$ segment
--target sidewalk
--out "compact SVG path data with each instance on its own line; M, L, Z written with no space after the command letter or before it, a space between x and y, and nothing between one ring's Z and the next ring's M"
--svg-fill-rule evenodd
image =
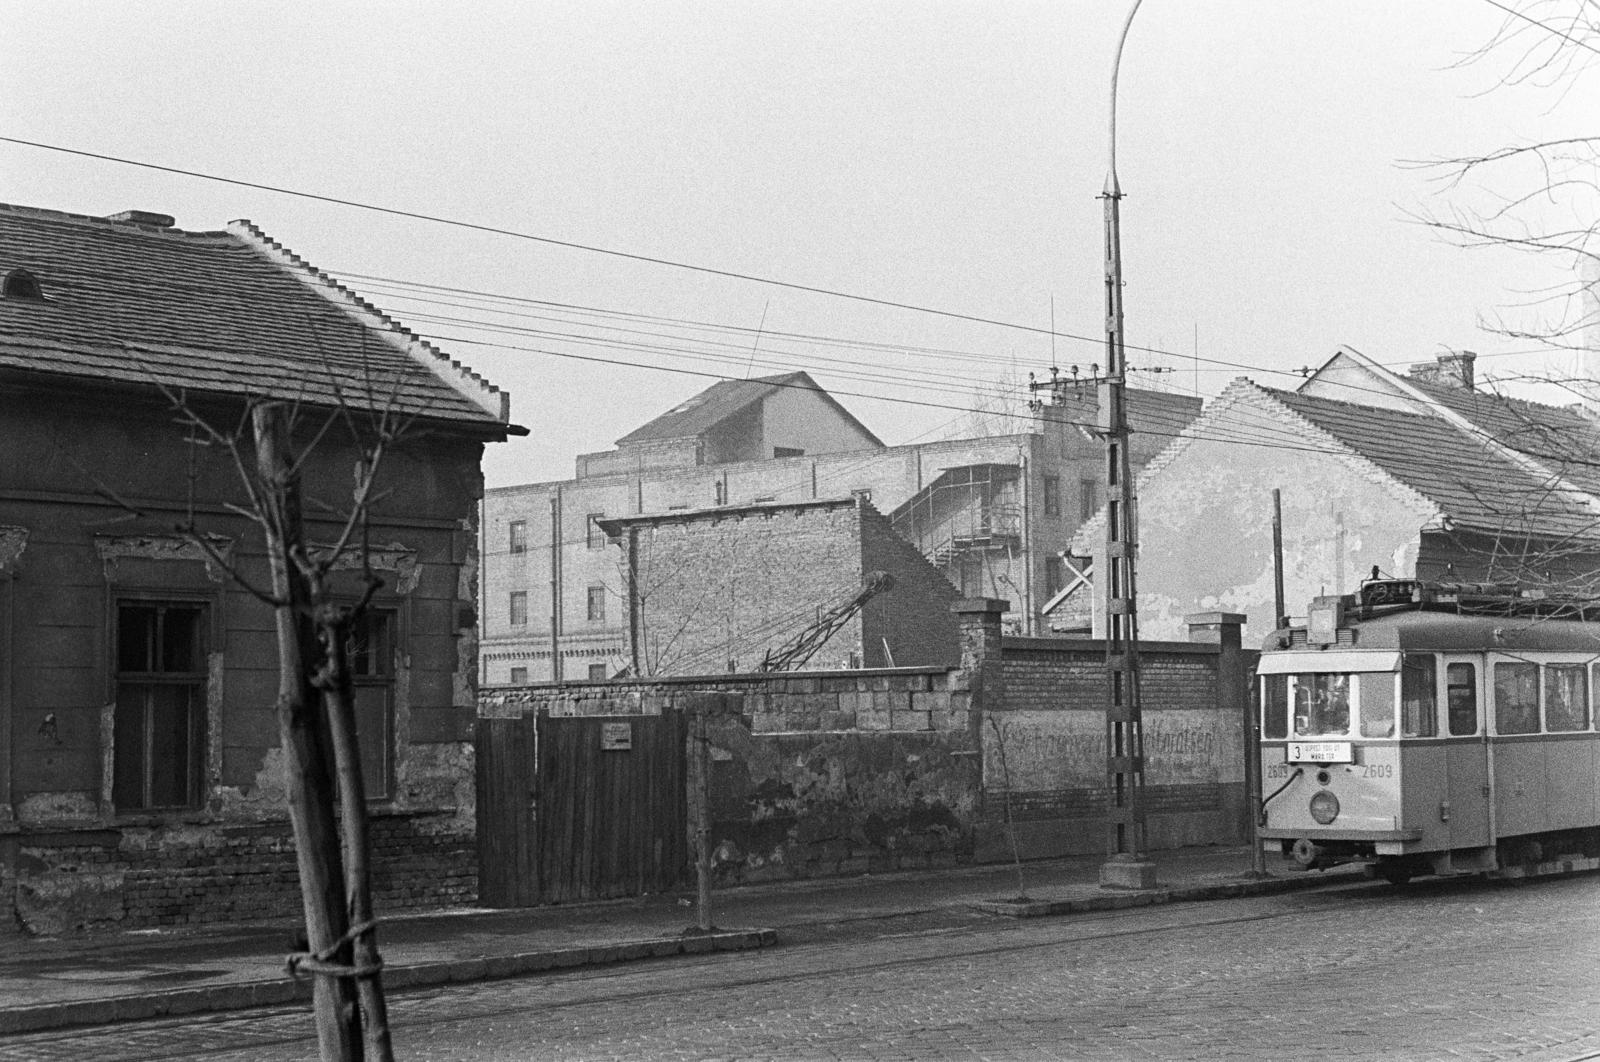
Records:
M1077 857L1024 864L1029 904L1016 904L1016 870L1008 865L780 883L721 890L714 896L713 913L720 930L705 936L684 933L693 924L692 891L641 899L532 909L447 911L400 915L384 921L379 937L388 989L484 980L551 969L683 954L758 948L782 941L784 929L970 907L998 916L1029 917L1251 895L1362 880L1360 868L1341 868L1329 873L1295 871L1269 856L1267 878L1251 878L1248 847L1212 848L1155 852L1158 888L1139 892L1103 890L1097 885L1101 857ZM0 1034L172 1015L233 1010L309 999L309 985L286 976L283 966L296 926L286 922L97 934L56 938L0 937Z

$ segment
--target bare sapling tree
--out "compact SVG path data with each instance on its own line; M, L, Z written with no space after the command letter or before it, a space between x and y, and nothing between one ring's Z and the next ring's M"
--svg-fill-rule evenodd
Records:
M1032 899L1027 895L1022 861L1016 833L1012 801L1012 782L1007 753L1007 734L997 715L990 713L988 719L995 736L995 746L999 759L1004 790L1003 809L1005 831L1012 856L1016 876L1017 892L1012 902L1025 903Z
M362 637L367 609L383 582L373 568L370 535L377 480L387 452L400 434L393 399L357 410L341 393L337 409L313 412L288 401L252 400L231 430L220 429L180 392L164 388L192 442L227 454L246 500L226 507L256 526L263 535L271 585L258 586L196 521L192 487L187 519L174 529L197 545L235 584L274 609L279 671L277 714L285 764L285 789L296 850L306 929L307 952L289 957L290 973L312 975L314 1013L321 1055L325 1062L391 1062L393 1057L372 899L366 802L357 734L351 653ZM330 541L314 542L309 535L304 474L319 448L355 455L353 482L347 501L328 505L319 522L337 528Z

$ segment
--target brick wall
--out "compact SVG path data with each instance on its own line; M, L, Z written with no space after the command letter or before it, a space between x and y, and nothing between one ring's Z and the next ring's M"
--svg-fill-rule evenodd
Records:
M892 662L885 658L885 642L894 666L946 666L959 660L959 629L951 607L959 596L955 587L923 555L893 531L889 521L872 507L862 506L860 527L863 571L888 571L895 580L895 589L868 602L862 614L865 661L882 667Z
M933 666L953 663L957 654L956 624L950 609L956 591L919 553L897 537L887 521L863 500L839 499L833 501L717 508L607 522L603 525L620 539L632 585L628 601L641 674L697 674L758 668L768 652L789 644L829 610L845 602L861 588L866 572L884 570L894 578L894 587L851 617L801 666L821 668L861 665Z
M1004 602L983 599L958 602L961 667L692 676L482 690L479 718L656 715L715 704L711 723L714 866L720 882L741 882L1009 859L1007 808L1024 858L1105 851L1104 644L1085 640L1001 638ZM1251 654L1239 651L1237 617L1208 613L1194 625L1195 643L1147 643L1144 654L1145 800L1151 850L1194 844L1243 843L1245 823L1243 738Z
M1034 856L1104 852L1105 848L1105 643L1087 640L1007 638L1003 643L1004 707L985 711L984 804L990 815L1003 815L1008 798L1022 848ZM1145 642L1141 648L1141 699L1146 763L1144 797L1148 844L1152 850L1197 844L1236 844L1247 839L1248 818L1244 808L1244 712L1249 690L1242 684L1236 625L1230 642ZM983 851L979 857L999 858L996 852Z
M17 920L29 933L52 934L106 928L130 928L299 917L302 908L293 842L287 822L228 826L205 826L42 833L20 837L15 891ZM475 838L472 831L437 821L438 816L377 814L370 821L374 901L377 913L473 903L477 895Z

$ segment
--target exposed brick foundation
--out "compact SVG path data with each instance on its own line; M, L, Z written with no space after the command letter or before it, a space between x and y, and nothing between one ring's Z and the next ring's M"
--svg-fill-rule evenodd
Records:
M292 835L286 821L247 825L207 825L163 829L22 834L18 839L17 902L19 922L30 932L49 934L110 927L133 928L297 917L302 910ZM439 816L377 814L370 822L374 899L378 912L465 904L477 900L475 837L437 828Z

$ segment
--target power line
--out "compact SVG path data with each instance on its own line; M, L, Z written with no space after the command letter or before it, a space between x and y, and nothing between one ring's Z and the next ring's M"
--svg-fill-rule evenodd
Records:
M0 136L1 142L274 193L403 218L454 227L654 265L898 309L934 315L967 322L1049 335L1048 329L823 287L678 261L662 257L624 251L479 223L262 183L7 136ZM1099 343L1098 338L1058 332L1060 337Z
M617 250L484 224L301 190L2 135L1 142L125 165L399 217L678 269L937 316L979 324L1101 345L1104 337L1089 336L881 298L812 285L683 262L667 258ZM1125 343L1126 349L1215 365L1225 369L1293 375L1295 370L1283 370ZM393 281L460 293L510 299L518 298L415 282Z
M1582 39L1574 37L1567 33L1534 18L1521 11L1495 0L1483 0L1489 5L1509 15L1524 21L1555 36L1562 38L1570 43L1600 55L1600 48Z

